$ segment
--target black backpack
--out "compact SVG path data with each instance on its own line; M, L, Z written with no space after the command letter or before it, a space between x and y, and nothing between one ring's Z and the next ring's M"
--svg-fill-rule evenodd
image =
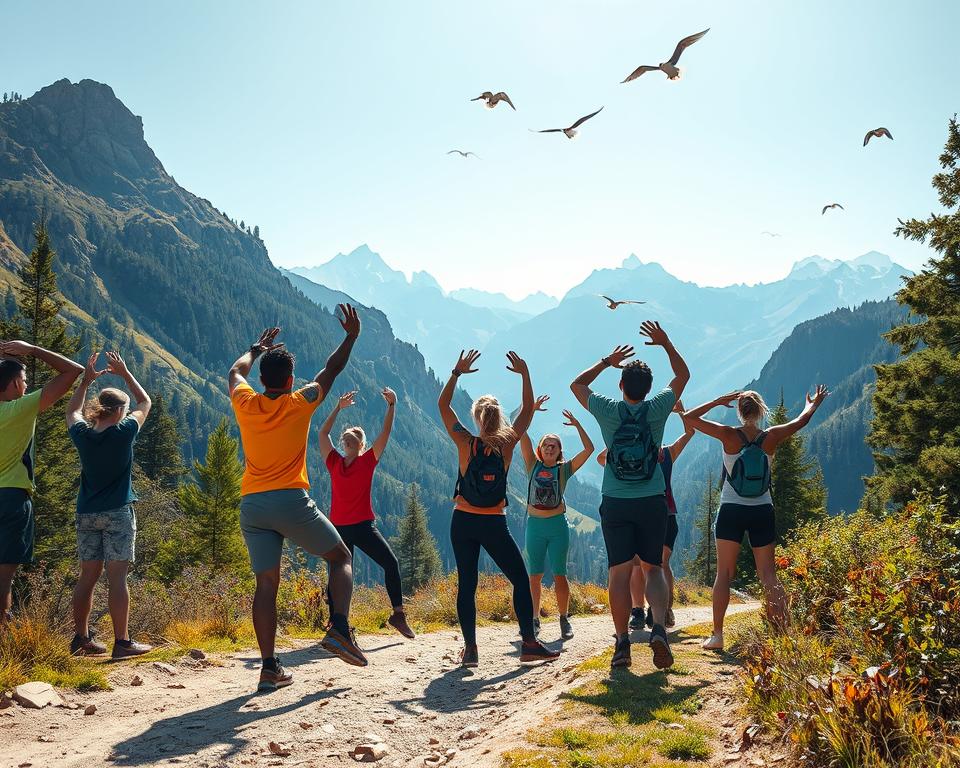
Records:
M618 405L621 424L613 435L607 456L607 463L617 478L624 481L637 482L645 482L651 479L657 468L658 464L660 446L654 443L646 416L649 408L649 402L642 403L636 414L631 416L626 404L622 402Z
M459 474L454 496L460 496L474 507L487 508L495 507L507 501L507 473L503 457L500 452L486 445L478 438L472 438L470 446L470 459L465 471Z

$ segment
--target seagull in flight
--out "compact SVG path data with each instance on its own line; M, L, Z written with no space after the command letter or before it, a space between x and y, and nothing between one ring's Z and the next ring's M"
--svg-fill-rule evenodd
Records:
M836 208L840 208L841 210L845 210L841 204L837 203L832 203L824 206L822 210L822 216L829 209Z
M542 133L557 132L561 132L570 139L575 138L579 133L576 129L586 121L597 115L603 108L602 106L600 109L579 119L570 126L566 128L548 129L536 131Z
M606 300L608 308L611 310L616 310L619 306L627 304L645 304L645 301L623 300L616 300L604 295L597 295Z
M673 54L669 60L656 66L646 65L642 65L632 72L622 83L629 82L636 79L645 73L659 70L665 73L669 80L675 81L681 79L681 71L677 65L681 55L685 49L699 40L709 31L709 28L703 31L684 38L678 43Z
M463 151L458 149L454 149L447 152L448 155L453 154L458 154L464 158L471 156L480 159L478 155L477 155L471 151Z
M884 127L878 127L878 128L868 131L864 137L863 146L866 147L871 138L888 137L890 140L894 140L888 129Z
M495 94L489 91L485 91L479 96L470 100L472 101L483 100L486 108L491 109L495 108L501 101L505 101L515 112L516 109L509 97L505 92L498 92Z
M777 233L769 231L765 231L761 232L762 235L766 235L772 238L780 237L782 235L779 233Z

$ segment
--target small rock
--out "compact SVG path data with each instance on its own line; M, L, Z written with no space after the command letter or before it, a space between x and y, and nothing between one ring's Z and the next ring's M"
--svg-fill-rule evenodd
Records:
M138 675L134 675L130 682L130 686L142 686L143 682L142 678Z
M38 737L38 741L41 742L48 743L52 743L54 740L52 736L45 735L41 735Z
M13 703L13 699L11 693L8 691L2 691L0 694L0 709L5 709L11 707Z
M382 743L367 743L358 745L349 753L353 759L359 762L373 762L381 760L388 752L386 745Z
M311 729L315 726L314 725L308 722L301 722L297 724L304 730L308 730Z
M395 723L396 722L395 718L388 718L390 717L382 719L382 723L385 725L391 725Z
M202 660L206 658L206 654L201 650L196 648L193 648L188 651L188 655L192 658L196 660Z
M451 748L444 751L444 756L447 762L453 759L457 754L457 750Z
M436 745L440 744L440 740L435 737L430 737L429 742L430 745Z
M96 705L90 704L84 708L84 715L93 715L97 710Z
M676 722L672 723L666 724L666 728L676 730L682 730L684 726L680 723L674 723Z
M273 754L282 757L288 757L292 752L290 748L284 745L271 741L268 745L269 751Z
M405 658L405 661L409 663L416 663L417 659L416 657L410 656Z
M171 689L185 689L186 687L184 684L178 683L167 684L166 688Z
M13 698L23 706L29 708L41 709L46 706L62 704L63 700L50 684L36 681L23 684L14 689Z
M325 724L320 727L326 733L332 735L336 733L336 729L330 724Z
M170 675L176 675L177 673L176 669L172 666L166 663L160 662L153 662L153 667L158 670Z
M461 731L458 737L459 740L467 740L479 737L485 732L480 726L472 725L467 727L462 731Z

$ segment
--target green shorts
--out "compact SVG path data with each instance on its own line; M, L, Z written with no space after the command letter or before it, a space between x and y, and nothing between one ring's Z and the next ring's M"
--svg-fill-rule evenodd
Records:
M556 576L567 576L567 559L569 547L569 530L565 513L547 518L527 516L524 546L524 554L529 574L534 575L543 575L546 559L549 553L551 571Z

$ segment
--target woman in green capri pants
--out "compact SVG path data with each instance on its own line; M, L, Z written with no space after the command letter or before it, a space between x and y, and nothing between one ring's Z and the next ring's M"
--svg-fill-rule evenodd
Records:
M555 588L560 618L561 637L568 640L574 636L568 617L570 591L566 576L569 535L563 494L567 481L592 455L594 447L582 425L568 410L564 410L565 426L572 426L578 430L584 448L570 460L564 460L560 437L555 434L544 434L535 450L526 432L521 438L520 445L528 477L527 517L525 534L524 555L529 573L534 609L535 629L540 630L539 615L542 579L548 555L555 580ZM541 396L536 402L536 410L546 410L543 406L550 396Z

